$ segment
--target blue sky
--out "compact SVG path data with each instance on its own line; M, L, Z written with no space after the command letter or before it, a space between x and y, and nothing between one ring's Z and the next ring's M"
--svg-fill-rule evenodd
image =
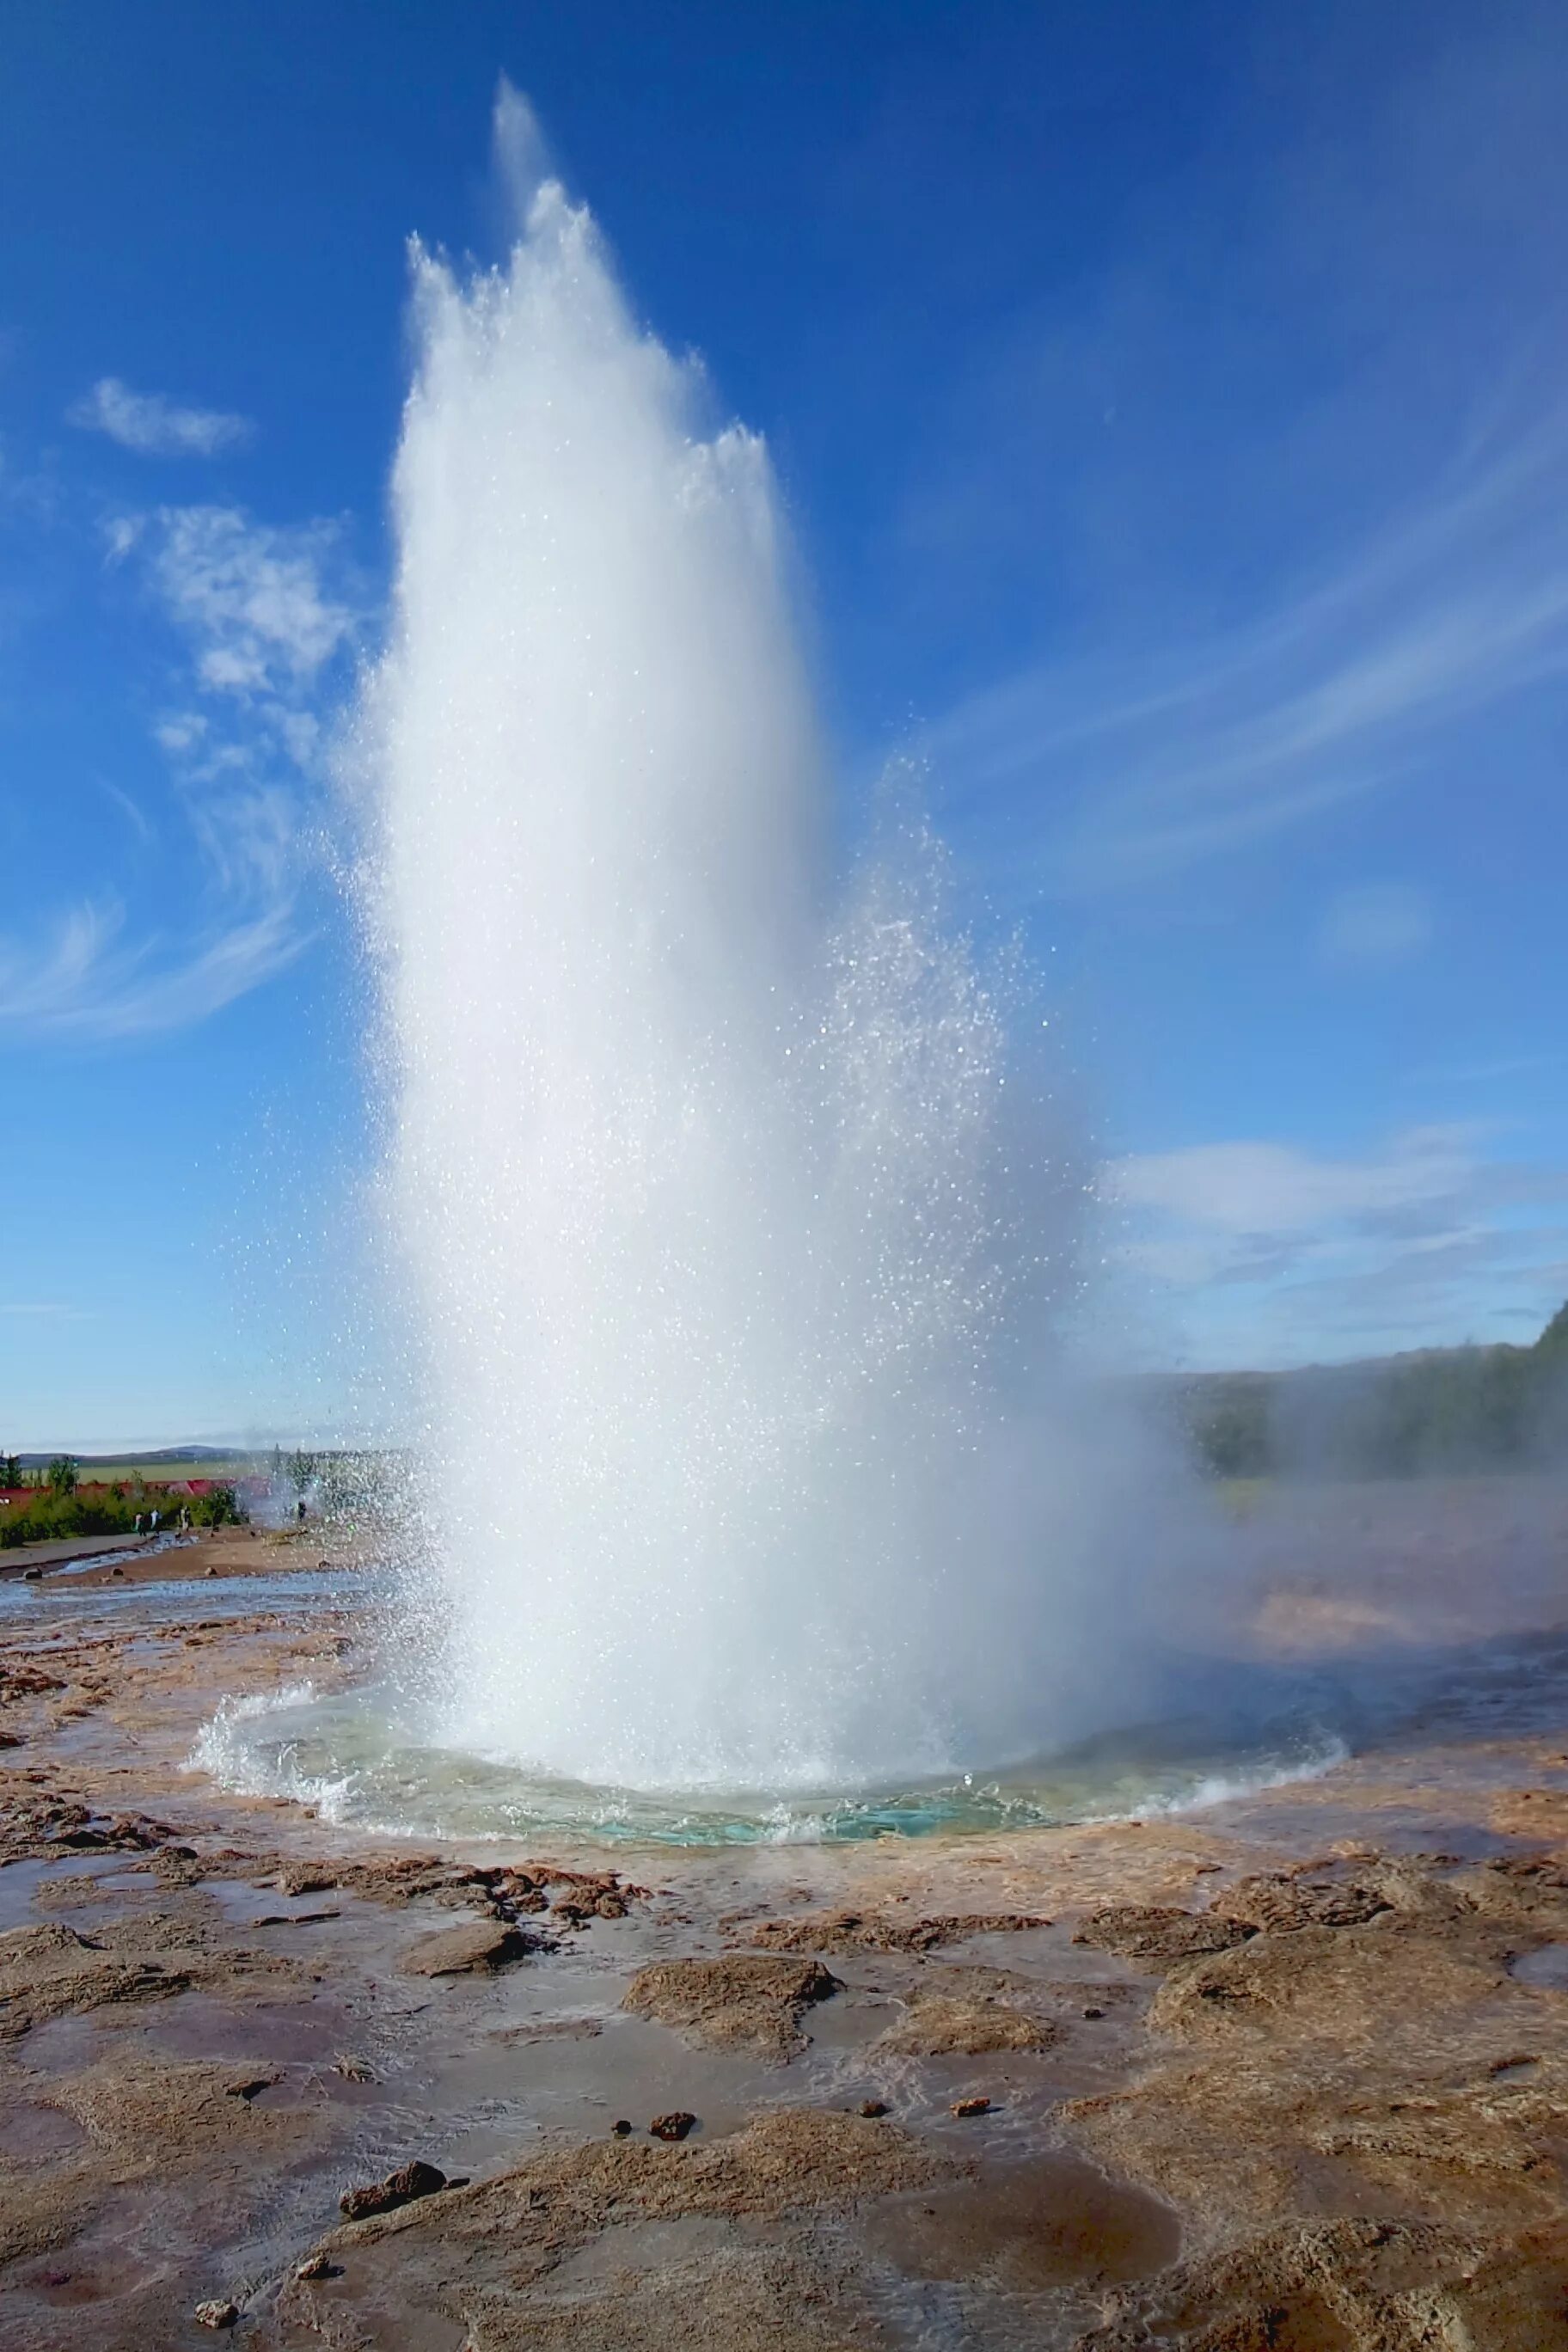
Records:
M646 6L111 5L0 10L0 1439L23 1446L329 1429L352 1423L355 1201L367 1154L354 1045L363 1005L335 888L327 745L359 660L375 646L386 565L383 494L403 388L406 236L490 255L502 218L487 167L488 110L502 70L533 98L567 183L595 206L642 314L673 348L701 350L721 402L767 435L810 579L816 655L851 822L889 756L913 751L980 919L1019 925L1052 974L1107 1176L1135 1348L1158 1361L1280 1363L1467 1338L1525 1338L1568 1290L1562 768L1568 693L1568 406L1563 398L1568 21L1555 6L1220 5Z

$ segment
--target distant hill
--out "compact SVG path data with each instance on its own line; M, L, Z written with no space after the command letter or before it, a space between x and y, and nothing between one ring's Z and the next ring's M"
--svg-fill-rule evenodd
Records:
M239 1458L242 1449L202 1444L188 1444L141 1452L73 1455L81 1474L106 1467L152 1468L199 1463L228 1463ZM16 1457L25 1470L47 1469L51 1462L58 1457L58 1453L24 1453Z
M1568 1464L1568 1308L1565 1305L1530 1346L1498 1344L1413 1351L1382 1359L1269 1373L1250 1371L1194 1375L1171 1384L1174 1411L1201 1465L1215 1476L1398 1476Z

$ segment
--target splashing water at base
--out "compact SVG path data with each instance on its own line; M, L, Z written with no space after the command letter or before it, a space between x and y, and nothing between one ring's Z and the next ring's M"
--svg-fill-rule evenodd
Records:
M589 218L550 180L533 187L508 267L468 281L415 249L416 370L395 477L399 564L393 643L365 697L361 738L374 792L366 922L384 988L390 1237L408 1290L424 1415L407 1649L430 1748L614 1790L799 1791L938 1777L1035 1754L1112 1713L1110 1645L1129 1633L1126 1442L1066 1364L1059 1324L1078 1301L1075 1220L1083 1178L1051 1136L1044 1090L1010 1054L1016 1008L945 913L940 856L916 832L834 891L822 751L790 610L787 553L763 446L742 428L709 429L702 378L635 325ZM521 101L502 93L501 143L521 150Z
M852 1843L881 1836L992 1832L1189 1812L1323 1776L1349 1754L1342 1738L1309 1718L1242 1731L1187 1724L1146 1727L1024 1769L857 1790L734 1790L682 1799L542 1773L449 1744L427 1744L401 1717L395 1694L371 1688L321 1696L307 1683L265 1696L224 1699L197 1738L187 1763L232 1792L302 1802L329 1823L420 1838L504 1840L559 1832L602 1842L684 1845Z

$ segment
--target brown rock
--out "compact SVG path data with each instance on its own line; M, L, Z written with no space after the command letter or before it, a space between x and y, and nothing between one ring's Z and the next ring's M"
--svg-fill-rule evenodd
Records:
M278 1882L280 1891L294 1898L331 1891L340 1884L337 1872L330 1866L310 1864L286 1865L278 1872Z
M992 2103L988 2096L976 2095L961 2099L952 2104L950 2111L955 2118L969 2118L983 2115L990 2111Z
M238 2308L232 2301L216 2300L204 2301L196 2306L194 2316L198 2325L210 2329L218 2330L233 2327L237 2324L240 2315Z
M422 1937L405 1955L401 1963L404 1972L426 1977L493 1971L521 1959L533 1948L529 1937L514 1925L491 1917L479 1917Z
M1194 1913L1176 1908L1131 1905L1112 1905L1088 1916L1074 1934L1073 1942L1111 1951L1119 1957L1169 1965L1182 1958L1226 1951L1246 1941L1258 1931L1251 1924L1211 1913Z
M983 1935L1020 1932L1050 1927L1052 1921L1040 1916L1017 1913L944 1915L910 1919L888 1912L869 1914L842 1911L763 1921L752 1929L751 1941L773 1950L836 1953L864 1951L924 1952L949 1942Z
M899 2054L921 2056L970 2055L1013 2051L1043 2051L1058 2038L1056 2027L1007 2001L985 1996L970 1998L916 1994L902 2015L880 2038L878 2048Z
M750 2047L783 2060L805 2043L799 2022L804 2010L840 1990L838 1982L820 1962L740 1952L711 1958L659 1962L639 1971L624 1998L623 2008L672 2027L709 2047Z
M447 2177L437 2168L416 2158L389 2175L383 2181L345 2191L340 2200L340 2209L348 2220L354 2221L388 2212L447 2188Z
M1568 1790L1519 1790L1502 1793L1494 1800L1489 1811L1490 1827L1502 1833L1550 1840L1556 1843L1568 1844Z
M682 2142L696 2126L698 2119L690 2111L675 2110L657 2116L650 2122L649 2131L654 2137L666 2142Z
M1396 2005L1403 2000L1427 2026L1445 2011L1462 2012L1507 1981L1493 1947L1474 1936L1430 1937L1393 1921L1341 1929L1305 1927L1279 1936L1258 1936L1227 1951L1201 1955L1172 1971L1153 2001L1149 2017L1157 2031L1207 2042L1219 2033L1274 2034L1284 2027L1338 2042L1363 2034L1370 2041L1404 2026Z
M1424 2347L1463 2344L1473 2352L1547 2352L1568 2340L1563 2315L1568 2279L1568 2233L1562 2225L1488 2242L1426 2221L1340 2219L1280 2226L1236 2249L1180 2264L1161 2282L1162 2339L1208 2352L1258 2352L1268 2346L1302 2347L1309 2352L1424 2352ZM1110 2323L1079 2339L1079 2352L1131 2352L1150 2343L1142 2316L1143 2290L1117 2289L1109 2299Z
M144 1952L105 1949L107 1937L89 1939L64 1925L49 1922L0 1933L0 2040L13 2038L50 2019L125 2002L170 1998L187 1990L193 1973L153 1959Z
M1363 1881L1305 1877L1293 1874L1267 1874L1246 1878L1215 1897L1215 1914L1258 1931L1285 1932L1307 1927L1330 1927L1360 1925L1394 1906L1385 1894Z

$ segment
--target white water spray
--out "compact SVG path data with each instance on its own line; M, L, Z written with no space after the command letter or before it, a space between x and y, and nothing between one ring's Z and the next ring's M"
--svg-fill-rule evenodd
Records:
M508 268L468 281L416 250L416 370L395 479L399 561L394 639L365 704L379 810L368 907L384 990L392 1229L419 1335L426 1563L441 1739L557 1775L642 1789L835 1787L1027 1755L1081 1727L1085 1595L1105 1579L1104 1477L1069 1398L1053 1322L1075 1290L1069 1202L1078 1181L1044 1139L1042 1108L1013 1073L999 993L943 915L940 859L916 842L832 888L822 751L791 614L787 556L763 446L743 429L707 430L703 382L635 325L589 217L548 180L532 190Z

